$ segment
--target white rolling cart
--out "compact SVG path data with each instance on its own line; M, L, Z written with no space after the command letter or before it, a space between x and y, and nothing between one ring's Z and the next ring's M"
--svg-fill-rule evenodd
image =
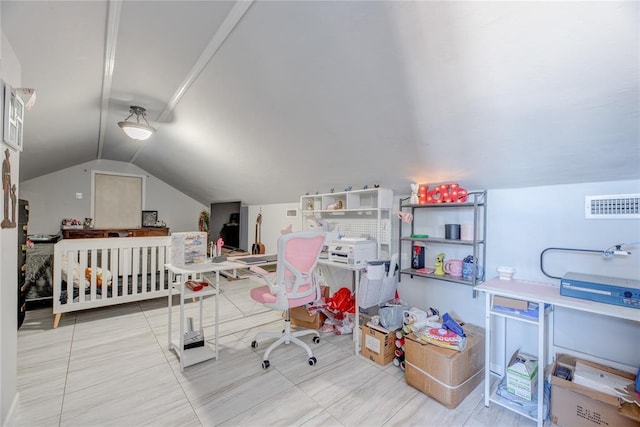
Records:
M168 348L174 350L179 358L181 371L186 367L214 358L218 359L219 311L219 290L220 272L241 269L247 265L235 262L226 261L221 263L213 263L209 262L178 267L170 264L165 265L170 274L170 282L168 300ZM215 330L213 346L209 345L205 339L204 346L192 348L185 350L184 345L185 324L184 301L191 299L199 299L199 316L197 329L202 335L203 325L203 298L214 295ZM172 297L177 293L180 297L180 330L178 339L172 338ZM201 282L206 282L210 285L198 291L191 290L184 284L190 280ZM208 279L203 273L215 272L215 281Z

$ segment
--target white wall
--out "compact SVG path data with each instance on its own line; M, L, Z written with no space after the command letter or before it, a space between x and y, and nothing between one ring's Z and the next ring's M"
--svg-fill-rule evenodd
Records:
M517 279L559 284L559 280L547 277L540 271L540 253L547 247L581 248L602 250L614 244L636 242L640 243L640 220L586 220L584 214L584 196L589 195L607 195L640 193L640 180L489 190L487 214L487 277L495 277L497 267L503 264L517 268ZM632 366L640 366L640 353L637 348L640 337L640 330L637 323L561 309L555 311L555 344L570 350L590 354L599 358ZM474 298L472 290L467 286L441 281L403 276L399 288L399 295L407 304L421 308L435 307L467 322L483 326L485 319L484 293ZM640 245L628 247L633 253L627 257L605 259L598 255L575 253L553 252L545 256L545 269L553 275L561 276L570 271L636 279L640 277ZM296 231L302 227L296 202L289 204L249 206L249 249L253 241L256 214L262 209L262 241L266 247L266 253L275 252L280 229L292 222ZM508 327L507 352L521 346L523 351L537 352L535 334L528 325L510 323ZM493 340L495 348L501 341L502 329L498 328ZM502 356L498 356L492 361L497 370L504 362ZM286 217L288 209L297 209L298 218ZM427 250L427 263L432 266L431 253ZM394 222L394 236L397 236L397 223ZM463 222L467 219L460 216L455 219Z
M11 425L18 402L17 383L17 242L17 228L0 229L0 392L0 425ZM21 67L11 45L2 33L1 47L0 74L1 80L14 87L21 87ZM20 195L19 177L20 153L10 148L11 182L17 185L17 195ZM5 158L4 152L7 147L4 143L0 143L1 158ZM4 210L3 197L0 197L0 212ZM24 120L28 120L28 115ZM0 118L0 123L4 120Z
M208 206L203 205L156 178L137 166L128 163L106 160L95 160L36 178L21 183L21 198L29 201L30 205L29 234L55 234L59 231L61 218L76 218L80 220L91 216L91 170L123 173L146 176L146 185L144 210L157 210L159 220L164 220L172 232L192 231L197 230L199 214L203 209L209 210ZM83 193L83 199L75 199L76 193Z
M248 238L247 247L250 253L255 239L255 230L257 215L262 213L261 229L261 236L260 240L265 246L265 253L273 253L277 252L277 240L281 234L281 230L291 224L293 231L301 231L301 220L299 206L299 202L291 203L248 206ZM295 213L295 217L287 215Z
M518 271L515 278L557 284L559 280L548 278L540 270L540 252L549 247L585 248L602 250L616 243L640 242L640 220L588 220L584 218L584 196L640 193L640 181L631 181L581 184L494 190L488 191L487 254L487 277L495 277L498 265L514 266ZM637 324L594 315L559 309L555 314L555 344L574 350L594 355L601 358L634 366L640 366L640 353L636 344L640 341L640 329ZM399 289L400 297L410 304L423 308L432 307L451 312L464 321L484 325L484 295L474 299L471 289L465 286L447 282L403 276ZM545 269L553 275L561 276L570 271L638 279L640 275L640 246L631 246L632 256L605 260L600 255L555 253L545 256ZM524 351L536 352L535 335L531 335L526 327L510 324L507 351L521 345ZM498 342L500 331L494 338L494 343ZM494 360L499 366L503 360ZM427 249L428 260L431 255Z

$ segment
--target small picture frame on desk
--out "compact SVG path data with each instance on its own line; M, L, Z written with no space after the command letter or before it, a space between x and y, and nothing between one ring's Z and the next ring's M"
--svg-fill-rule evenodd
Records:
M157 222L158 215L158 211L142 211L142 227L155 227Z

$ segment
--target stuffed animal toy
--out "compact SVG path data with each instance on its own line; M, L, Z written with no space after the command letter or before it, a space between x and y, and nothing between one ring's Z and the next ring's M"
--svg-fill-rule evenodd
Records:
M102 268L97 268L96 273L96 278L97 286L101 288L104 282L108 285L111 285L111 280L112 276L110 271L101 269ZM85 269L85 277L87 280L91 280L91 276L92 272L90 267Z

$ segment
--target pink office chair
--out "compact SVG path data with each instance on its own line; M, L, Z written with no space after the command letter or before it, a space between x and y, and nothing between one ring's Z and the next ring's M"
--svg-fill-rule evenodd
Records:
M285 329L281 332L259 332L251 344L251 348L257 348L259 338L279 338L270 345L264 353L262 365L263 369L270 367L269 356L272 350L283 343L288 344L293 343L305 349L309 357L308 361L309 365L315 365L317 360L309 346L298 338L303 335L314 334L313 342L317 344L320 340L319 333L315 330L308 329L292 332L289 313L289 308L298 307L316 301L320 296L320 290L316 275L316 266L318 258L325 240L325 232L300 232L282 235L278 241L278 248L277 269L275 274L270 274L262 268L254 266L250 269L263 278L267 284L250 291L251 298L269 308L285 311Z

